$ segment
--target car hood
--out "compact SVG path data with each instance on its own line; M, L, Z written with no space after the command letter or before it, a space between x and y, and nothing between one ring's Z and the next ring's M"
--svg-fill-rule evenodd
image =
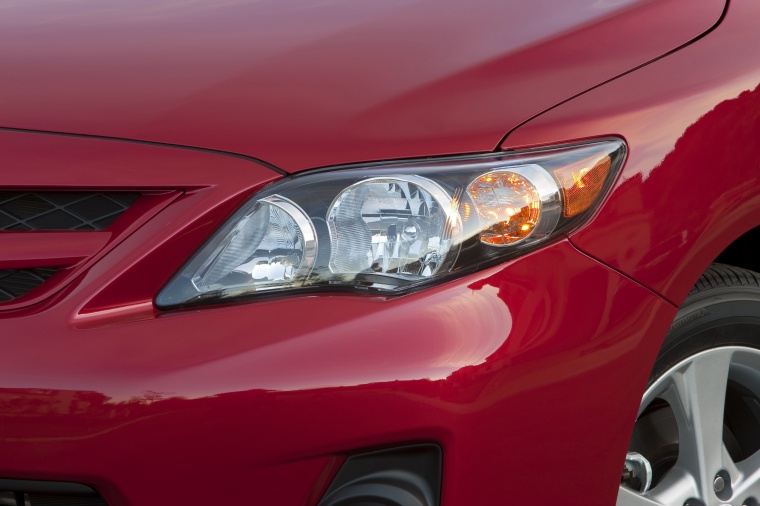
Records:
M289 171L350 162L494 150L509 130L553 105L687 43L716 24L724 8L724 0L537 0L529 2L496 0L405 0L361 3L354 0L132 0L125 2L94 0L9 0L0 7L0 127L104 136L193 146L254 156Z

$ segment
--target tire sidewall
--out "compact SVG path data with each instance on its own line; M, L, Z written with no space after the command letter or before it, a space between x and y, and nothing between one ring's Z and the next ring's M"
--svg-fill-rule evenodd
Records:
M707 290L689 297L677 314L664 341L655 363L649 379L648 386L678 363L700 352L723 346L741 346L760 349L760 288L752 287L729 287Z

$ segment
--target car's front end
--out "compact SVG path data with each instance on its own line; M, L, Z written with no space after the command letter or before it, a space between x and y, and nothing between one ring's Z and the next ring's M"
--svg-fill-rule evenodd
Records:
M599 2L576 0L545 10L541 4L403 2L395 4L244 2L190 3L180 9L169 2L103 5L82 0L73 10L50 2L8 5L0 19L0 40L17 44L0 65L0 320L0 504L65 505L251 504L294 506L373 504L423 506L510 503L614 504L626 452L649 373L679 306L702 271L729 243L756 224L756 160L719 179L708 162L694 162L696 124L723 125L741 118L746 108L717 108L760 83L756 66L723 55L757 37L750 21L758 9L750 2L717 1ZM731 195L697 216L688 207L712 193ZM703 182L692 196L683 193L686 172ZM723 160L749 160L739 141ZM728 142L737 133L716 128L715 142ZM751 140L760 126L750 122L741 135ZM723 80L709 70L721 65Z

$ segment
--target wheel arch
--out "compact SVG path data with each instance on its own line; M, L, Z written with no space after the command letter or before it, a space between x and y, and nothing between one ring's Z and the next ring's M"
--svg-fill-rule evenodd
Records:
M671 293L677 295L669 300L675 305L681 307L688 296L704 274L716 263L760 273L760 254L757 253L760 248L760 220L752 220L745 213L721 230L717 230L712 233L704 233L696 243L692 251L683 259L686 263L674 275L674 279L670 281Z
M760 249L760 225L756 225L742 234L725 247L719 254L714 261L720 263L750 270L756 272L760 272L760 254L757 253Z

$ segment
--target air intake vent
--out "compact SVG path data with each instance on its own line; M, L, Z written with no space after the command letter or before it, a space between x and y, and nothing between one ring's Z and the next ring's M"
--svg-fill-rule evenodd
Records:
M24 295L40 285L57 271L55 268L31 268L26 269L0 270L0 302L5 302L13 300Z
M108 506L106 502L98 496L65 495L43 494L30 494L6 492L0 492L0 506Z
M0 506L108 506L107 502L94 490L87 486L75 483L0 479Z
M36 192L0 191L0 230L15 231L42 230L40 231L67 230L71 231L102 230L110 225L140 197L140 192Z
M320 502L318 506L438 506L440 502L442 467L442 452L439 446L432 444L419 444L351 456L344 463Z

